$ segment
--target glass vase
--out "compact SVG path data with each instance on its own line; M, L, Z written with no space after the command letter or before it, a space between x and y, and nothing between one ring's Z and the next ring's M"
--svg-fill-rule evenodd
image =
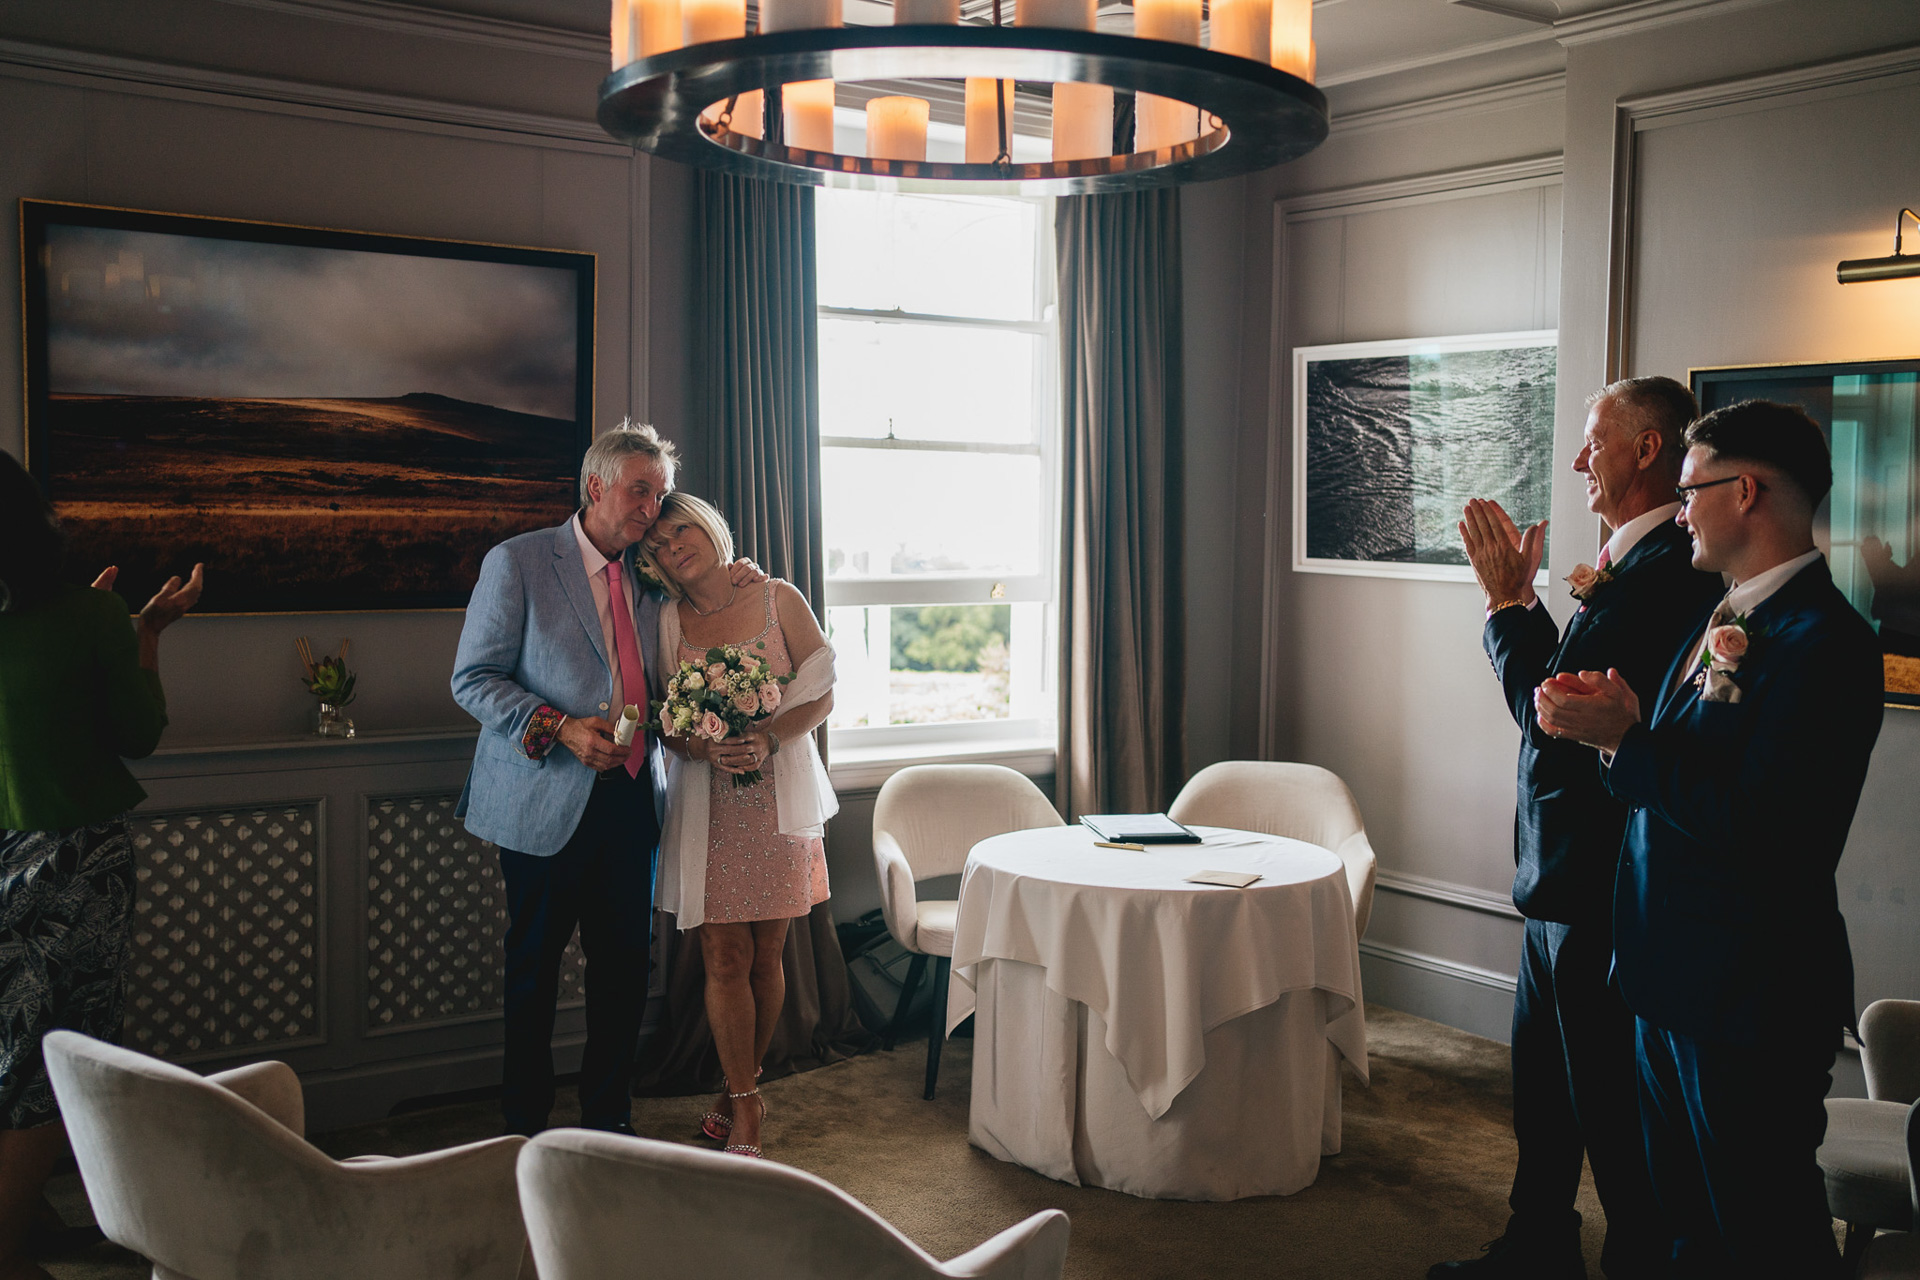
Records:
M316 735L325 738L355 738L354 721L346 715L343 708L326 702L322 702L317 705L314 718L314 731Z

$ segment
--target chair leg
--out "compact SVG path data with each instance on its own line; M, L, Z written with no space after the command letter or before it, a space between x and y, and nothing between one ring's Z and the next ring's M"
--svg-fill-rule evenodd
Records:
M891 1051L904 1021L912 999L925 971L928 957L924 954L916 953L912 958L893 1016L882 1034L882 1042L885 1050Z
M937 956L935 963L932 1019L929 1033L928 1054L924 1098L929 1101L934 1100L940 1055L945 1038L951 958Z

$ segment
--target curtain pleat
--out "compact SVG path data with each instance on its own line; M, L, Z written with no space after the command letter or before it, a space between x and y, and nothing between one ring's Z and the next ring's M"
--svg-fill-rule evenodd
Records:
M1070 819L1086 813L1165 810L1185 776L1185 713L1182 689L1183 603L1180 590L1181 460L1181 299L1179 195L1163 191L1061 198L1056 213L1064 429L1060 718L1057 788L1059 806Z
M770 575L791 580L823 618L825 573L821 507L813 193L811 188L774 184L701 170L696 176L694 223L695 283L696 436L714 491L704 495L725 513L734 531L739 554L753 556ZM846 968L828 902L790 923L783 963L788 996L762 1069L769 1079L839 1061L872 1045L853 1011ZM634 1088L638 1094L679 1094L717 1089L722 1079L704 1009L704 968L696 932L678 933L670 915L658 913L655 924L669 939L664 1023L643 1047Z

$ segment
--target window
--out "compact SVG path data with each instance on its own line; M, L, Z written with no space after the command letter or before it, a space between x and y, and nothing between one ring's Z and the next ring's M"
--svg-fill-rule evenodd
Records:
M933 743L964 751L966 743L1050 740L1053 734L1058 462L1057 355L1049 200L915 195L822 189L817 192L818 329L828 622L840 669L831 726L836 749L920 754Z

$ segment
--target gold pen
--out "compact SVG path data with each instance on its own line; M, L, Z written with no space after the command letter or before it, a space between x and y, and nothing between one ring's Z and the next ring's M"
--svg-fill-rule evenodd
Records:
M1095 841L1094 844L1098 847L1146 852L1146 845L1136 843L1101 841Z

